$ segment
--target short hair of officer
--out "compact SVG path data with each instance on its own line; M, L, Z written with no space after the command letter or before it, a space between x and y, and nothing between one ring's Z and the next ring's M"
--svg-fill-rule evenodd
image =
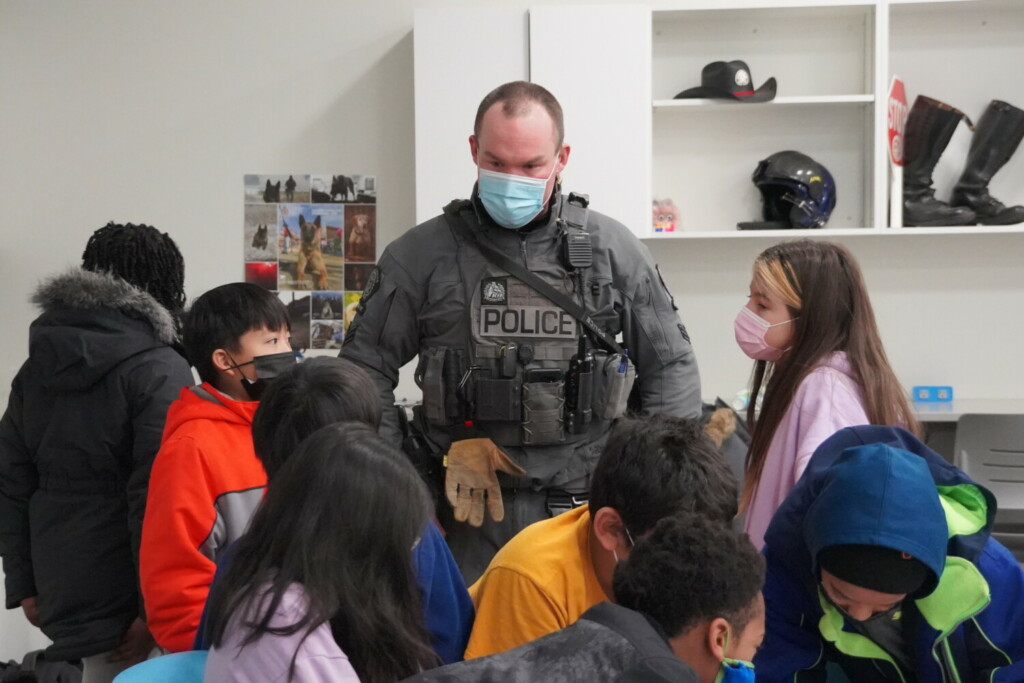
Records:
M501 102L503 115L507 118L522 116L535 104L544 108L554 124L557 134L556 149L560 148L564 141L564 119L561 105L550 91L540 85L524 81L513 81L499 86L486 95L479 105L474 122L474 136L480 137L484 115L497 103Z

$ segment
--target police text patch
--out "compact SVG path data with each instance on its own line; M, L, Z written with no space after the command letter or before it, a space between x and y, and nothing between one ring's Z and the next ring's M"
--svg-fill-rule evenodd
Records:
M485 305L480 307L480 335L484 337L524 337L573 339L577 337L577 323L572 315L556 307L522 306L489 306Z

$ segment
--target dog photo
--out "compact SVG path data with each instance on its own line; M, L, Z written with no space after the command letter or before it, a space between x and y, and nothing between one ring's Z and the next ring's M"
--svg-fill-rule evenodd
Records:
M310 348L310 335L311 315L310 310L311 300L310 293L288 292L279 291L277 295L287 308L291 333L290 342L293 350L301 351Z
M255 284L265 289L272 291L276 289L278 284L278 264L275 262L261 263L257 262L245 263L245 282Z
M311 202L316 203L376 203L376 191L375 176L369 176L360 174L350 175L339 174L323 175L312 174L311 179Z
M345 254L347 262L376 262L376 206L345 206Z
M356 315L362 294L361 292L345 292L344 297L345 306L344 321L344 328L347 331Z
M332 189L335 184L335 180L336 176L311 174L310 178L311 190L311 197L310 201L313 203L330 203L341 202L340 198L336 200L332 197Z
M346 263L345 268L345 290L359 292L361 293L365 288L370 274L376 266L368 263L362 264L356 264Z
M344 337L344 323L340 320L336 321L324 320L314 320L311 325L311 349L341 349Z
M282 204L279 208L278 223L280 251L279 256L278 290L327 290L338 291L343 289L344 258L325 250L329 227L340 229L342 213L338 207L303 204Z
M314 319L321 320L343 320L344 314L344 304L342 292L316 292L312 294L312 315Z
M278 215L277 206L264 204L246 204L244 208L244 261L251 262L276 261L278 257L278 242L275 227Z
M350 201L354 203L365 204L375 204L377 200L376 187L376 180L375 176L357 174L346 177L352 182L352 192L356 197Z
M272 204L284 202L287 183L290 176L286 174L244 174L244 202L249 203L259 203Z

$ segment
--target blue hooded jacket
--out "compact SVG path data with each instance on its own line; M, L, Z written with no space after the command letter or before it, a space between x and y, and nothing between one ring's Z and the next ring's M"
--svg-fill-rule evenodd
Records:
M1012 554L989 536L996 509L994 496L903 429L879 426L843 428L819 446L799 482L773 518L766 535L766 639L755 661L758 682L825 681L827 664L838 665L854 682L899 681L945 682L988 681L1004 683L1024 681L1024 574ZM902 620L908 653L915 663L915 672L903 672L880 646L858 633L820 592L816 557L825 547L849 544L880 545L909 553L932 570L923 587L903 601Z

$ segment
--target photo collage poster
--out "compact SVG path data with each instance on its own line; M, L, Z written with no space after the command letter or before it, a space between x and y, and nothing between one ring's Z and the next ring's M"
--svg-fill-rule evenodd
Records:
M288 308L293 348L321 350L339 349L357 308L363 290L376 263L376 177L367 175L328 175L246 174L244 178L244 244L245 280L275 292Z

